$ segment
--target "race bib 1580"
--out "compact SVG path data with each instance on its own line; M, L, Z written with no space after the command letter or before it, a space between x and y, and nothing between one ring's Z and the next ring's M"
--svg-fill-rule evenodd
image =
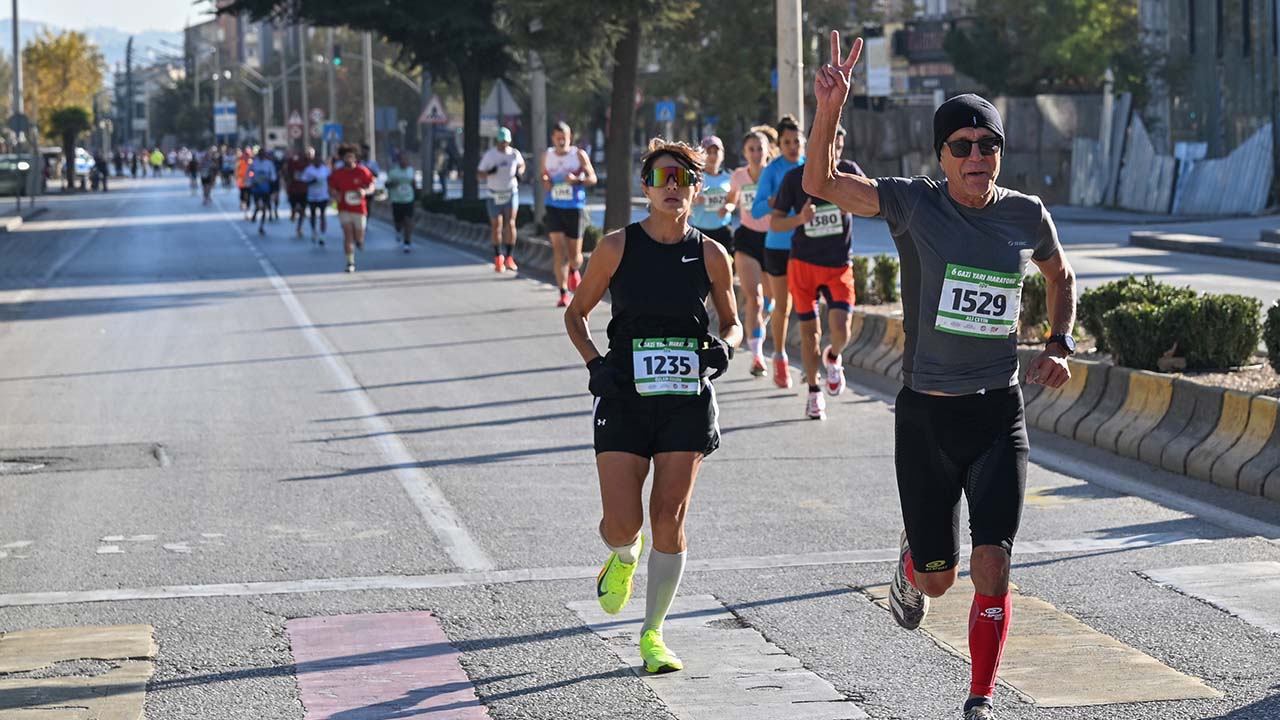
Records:
M696 395L700 392L698 342L695 338L646 338L633 340L633 367L636 391L640 396L669 395Z
M1021 275L1016 273L1004 273L948 263L943 282L935 326L938 330L954 334L993 339L1004 339L1015 330L1020 308Z

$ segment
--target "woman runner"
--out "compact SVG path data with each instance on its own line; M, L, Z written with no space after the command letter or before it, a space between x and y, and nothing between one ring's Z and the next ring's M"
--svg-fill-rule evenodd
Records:
M649 504L652 544L648 565L646 612L639 645L648 673L682 670L683 663L663 642L662 625L676 593L685 565L684 519L701 461L719 446L718 410L711 381L723 373L741 336L728 253L687 223L704 167L703 152L687 145L654 139L643 159L642 176L651 215L603 238L593 254L592 261L564 316L568 335L590 370L589 390L595 396L594 439L603 510L600 532L611 553L597 580L597 598L606 613L619 613L630 597L643 545L643 488L652 463L655 475ZM612 301L608 355L602 356L591 338L586 318L608 290ZM720 322L719 337L711 336L705 301L710 293Z
M774 148L769 136L759 129L754 128L743 138L742 152L748 164L734 171L731 177L729 201L739 209L740 225L734 233L734 265L746 303L745 328L752 359L750 373L757 378L767 373L763 352L765 334L763 278L764 242L770 224L767 218L757 219L750 212L757 193L758 182L765 163L774 157Z
M712 135L702 139L700 143L706 158L700 193L695 197L693 209L689 223L708 237L720 243L732 257L734 251L733 236L730 226L735 205L729 200L730 186L730 174L722 169L724 150L723 143L719 137Z

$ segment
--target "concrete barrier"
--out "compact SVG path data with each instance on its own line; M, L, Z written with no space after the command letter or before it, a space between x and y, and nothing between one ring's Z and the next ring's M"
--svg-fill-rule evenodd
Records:
M885 334L887 327L886 317L878 314L867 314L864 321L864 329L855 345L850 350L848 356L848 365L866 368L872 352L880 347L880 343Z
M1129 387L1129 379L1134 370L1125 367L1111 366L1106 369L1105 388L1097 404L1092 411L1080 419L1073 436L1077 440L1089 445L1097 445L1097 430L1117 414L1127 399Z
M893 341L885 353L874 362L873 369L880 374L892 376L891 368L896 362L901 368L901 361L905 348L905 333L901 318L888 318L888 330L885 336L892 335Z
M864 367L870 370L883 373L882 369L877 368L887 367L887 363L881 364L885 358L891 356L900 341L903 331L902 323L892 318L886 318L886 330L878 346L871 351L868 357L867 363Z
M1241 467L1237 480L1237 489L1250 495L1265 495L1265 487L1268 477L1274 472L1280 471L1280 422L1277 422L1261 451Z
M1225 390L1191 383L1195 397L1194 412L1190 420L1181 433L1167 444L1161 456L1160 467L1179 474L1187 474L1187 461L1192 451L1213 435L1221 419Z
M1084 388L1077 398L1054 420L1052 431L1065 437L1074 438L1077 427L1083 418L1087 417L1098 405L1106 388L1108 375L1106 366L1096 362L1070 361L1074 368L1073 373L1083 370L1084 380ZM1042 418L1042 424L1046 419Z
M1225 453L1213 463L1210 474L1213 483L1227 488L1243 490L1252 494L1260 494L1260 487L1253 487L1247 490L1240 486L1239 481L1243 468L1266 448L1273 435L1276 426L1278 402L1275 398L1256 395L1250 401L1248 423L1238 441Z
M1262 487L1262 496L1274 501L1280 502L1280 468L1278 468L1267 475L1267 477Z
M1128 455L1160 468L1162 456L1167 446L1182 434L1194 416L1197 394L1196 389L1202 386L1180 378L1174 378L1171 384L1171 397L1169 407L1161 421L1138 441L1137 455ZM1121 454L1128 454L1128 445L1121 442ZM1211 431L1211 425L1205 432Z
M1021 347L1017 350L1018 362L1018 380L1022 387L1024 406L1029 406L1046 389L1044 385L1034 384L1029 385L1022 382L1030 365L1040 353L1040 348Z
M1148 371L1135 371L1130 374L1126 400L1117 413L1099 427L1096 436L1097 446L1128 457L1137 457L1140 440L1159 424L1168 410L1172 396L1172 377Z
M1248 424L1251 395L1228 389L1223 395L1222 410L1217 424L1212 434L1190 452L1187 457L1185 474L1198 479L1212 482L1212 465L1229 450L1240 439Z

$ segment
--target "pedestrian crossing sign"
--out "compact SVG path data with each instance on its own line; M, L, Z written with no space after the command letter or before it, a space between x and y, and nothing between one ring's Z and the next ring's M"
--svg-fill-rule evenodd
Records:
M433 95L424 108L418 119L419 124L445 125L449 122L439 95Z

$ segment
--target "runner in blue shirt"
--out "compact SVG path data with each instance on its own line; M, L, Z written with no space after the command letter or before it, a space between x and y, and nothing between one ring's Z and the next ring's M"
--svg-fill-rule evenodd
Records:
M765 237L764 267L770 295L778 305L770 315L770 331L775 343L773 357L775 386L789 389L792 385L784 342L791 306L786 274L792 233L769 231ZM781 155L764 168L760 176L751 214L757 219L771 216L774 200L783 178L789 170L804 164L804 151L805 139L793 115L784 115L776 126Z

